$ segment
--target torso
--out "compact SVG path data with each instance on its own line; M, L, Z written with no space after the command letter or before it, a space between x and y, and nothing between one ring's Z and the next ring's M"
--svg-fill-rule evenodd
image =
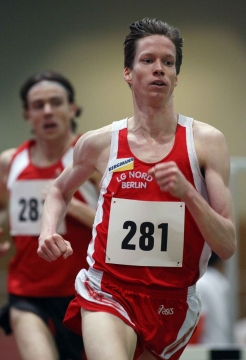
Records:
M133 236L129 235L133 221L139 227L143 221L146 228L146 223L154 221L151 212L145 220L144 216L148 209L148 201L155 209L155 202L178 203L181 199L174 198L169 194L161 192L154 180L148 177L148 171L156 162L146 162L137 158L136 153L133 154L133 146L129 147L127 127L127 120L117 123L113 133L110 154L110 159L103 177L102 186L98 209L94 225L93 237L94 241L89 247L90 265L103 273L110 273L117 278L127 282L151 284L170 287L183 287L193 285L205 269L210 250L205 243L190 213L185 208L184 251L181 262L171 266L163 257L163 266L150 264L142 262L140 266L135 266L109 262L106 248L108 240L106 236L110 222L110 214L112 210L112 199L129 199L128 209L133 205L129 200L143 201L142 215L132 220L130 216L135 216L135 213L141 213L141 203L134 213L129 211L129 220L127 216L127 210L123 213L116 213L115 219L122 219L123 223L116 226L123 226L119 236L128 235L128 245L138 245L138 236L136 232ZM160 151L156 152L156 148L151 149L147 156L147 160L157 159L161 162L170 161L175 161L180 169L189 180L205 198L207 197L205 183L201 175L197 158L195 152L192 128L193 120L181 116L175 137L175 143L171 145L172 141L167 145L172 150L166 152L166 156L160 160ZM162 228L166 221L164 217L160 224L155 224L154 228ZM144 249L147 242L142 246L143 250L142 254L146 254L149 249ZM122 245L122 240L117 240L118 246ZM135 250L126 249L130 255ZM148 239L145 233L149 229L142 230ZM141 259L141 250L138 255ZM131 169L131 158L133 164ZM119 253L123 250L119 248ZM173 265L176 260L175 255Z
M146 162L153 163L158 162L170 152L174 144L176 131L175 129L172 134L171 134L161 142L158 140L152 143L148 140L140 141L137 136L132 136L130 131L128 131L128 140L129 146L133 154L139 159ZM206 161L206 151L208 140L211 139L218 130L208 124L193 119L192 132L193 132L194 144L198 162L201 170L205 167ZM98 139L96 142L96 161L95 166L100 173L104 174L107 165L110 152L111 136L111 124L105 127L94 131L94 136ZM176 121L173 126L176 129Z
M65 238L71 242L75 254L65 261L59 258L55 263L48 263L37 256L38 237L40 233L40 223L43 201L43 196L42 192L45 188L72 160L74 143L53 165L40 167L32 163L30 156L30 150L35 143L32 141L27 141L16 150L11 162L8 180L8 186L10 197L10 228L17 251L10 264L8 278L8 292L16 295L35 296L72 296L74 293L74 278L81 267L86 266L86 251L88 244L91 239L91 229L69 216L66 217L61 230ZM97 192L94 186L88 181L76 192L75 197L80 200L89 204L95 208L97 200ZM83 246L80 245L83 238Z

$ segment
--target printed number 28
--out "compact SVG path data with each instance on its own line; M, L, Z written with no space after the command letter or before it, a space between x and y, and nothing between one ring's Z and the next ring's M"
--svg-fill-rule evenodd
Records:
M140 231L141 235L139 239L139 248L144 251L150 251L153 249L154 245L154 236L153 238L154 230L154 224L150 222L143 222L140 226ZM135 244L130 244L130 241L134 236L137 230L137 226L135 222L131 221L126 221L123 225L123 229L127 229L130 228L130 229L128 233L124 239L123 239L121 247L122 249L131 250L135 250L136 246ZM163 223L158 225L158 228L162 230L161 233L161 251L167 251L167 243L168 229L168 225L167 223Z

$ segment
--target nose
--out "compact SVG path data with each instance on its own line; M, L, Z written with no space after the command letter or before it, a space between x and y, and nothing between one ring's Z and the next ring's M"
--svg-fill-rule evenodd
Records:
M162 76L164 75L164 71L162 62L160 60L156 60L154 70L154 74L157 75L162 75Z
M43 112L46 114L48 114L52 112L52 107L50 103L45 103L43 108Z

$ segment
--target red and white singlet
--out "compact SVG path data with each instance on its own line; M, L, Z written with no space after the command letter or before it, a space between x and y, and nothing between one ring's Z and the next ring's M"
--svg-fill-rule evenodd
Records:
M155 180L148 172L156 163L145 163L134 156L129 147L127 139L127 119L112 123L112 135L110 155L109 161L101 183L101 190L93 230L93 239L88 248L87 260L90 267L96 271L98 277L103 282L104 277L108 274L113 278L126 284L153 285L161 288L178 289L187 288L195 284L205 271L211 250L205 241L192 215L181 200L161 191ZM192 124L194 119L179 115L174 146L168 155L158 163L174 161L187 179L208 202L208 198L205 182L200 170L194 144ZM76 290L80 295L80 272L76 280Z
M8 293L20 296L45 297L74 296L74 282L77 274L81 267L87 267L86 258L87 249L92 236L89 228L70 216L66 217L59 230L66 240L71 242L74 252L68 259L59 258L55 262L49 263L37 256L38 238L40 234L41 218L44 197L43 193L51 181L60 174L65 167L72 161L74 144L66 152L54 165L45 168L32 165L30 158L30 149L34 144L34 140L29 140L22 144L16 151L11 162L7 185L10 194L9 217L10 231L16 247L16 251L14 256L10 263L8 272L7 289ZM89 180L74 194L76 198L96 208L98 197L97 192L93 184Z

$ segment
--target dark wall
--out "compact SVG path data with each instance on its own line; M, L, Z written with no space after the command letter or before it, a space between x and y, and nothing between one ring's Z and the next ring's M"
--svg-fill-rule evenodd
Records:
M18 91L21 84L31 73L47 68L51 68L64 72L75 84L78 94L77 98L84 107L84 114L80 122L81 130L87 130L91 127L98 127L122 116L131 115L131 99L130 94L122 79L123 59L123 50L122 45L130 23L144 17L157 17L179 27L185 40L184 59L176 98L177 110L219 127L226 135L232 155L246 155L246 148L243 141L237 141L245 122L242 117L245 113L244 86L246 80L243 66L246 53L245 0L230 1L226 0L209 1L205 0L181 0L177 1L155 0L74 0L67 1L55 0L2 0L0 14L1 55L0 60L0 102L1 110L0 133L0 151L18 144L29 135L29 129L22 119Z
M30 136L29 126L23 120L18 93L20 86L30 74L43 69L53 69L62 72L72 80L77 91L77 101L83 108L83 115L79 121L79 131L86 131L106 124L132 114L131 94L122 77L123 67L123 42L128 30L129 24L144 17L156 17L180 28L182 36L185 40L184 47L184 60L179 78L179 84L175 91L175 105L178 112L209 123L217 127L225 134L231 156L246 156L246 123L245 119L246 109L245 89L246 77L245 67L246 49L246 28L245 24L246 0L180 0L176 1L160 0L1 0L0 13L0 151L16 146ZM246 214L245 190L245 175L238 182L237 210L243 222ZM6 257L1 266L5 267Z

